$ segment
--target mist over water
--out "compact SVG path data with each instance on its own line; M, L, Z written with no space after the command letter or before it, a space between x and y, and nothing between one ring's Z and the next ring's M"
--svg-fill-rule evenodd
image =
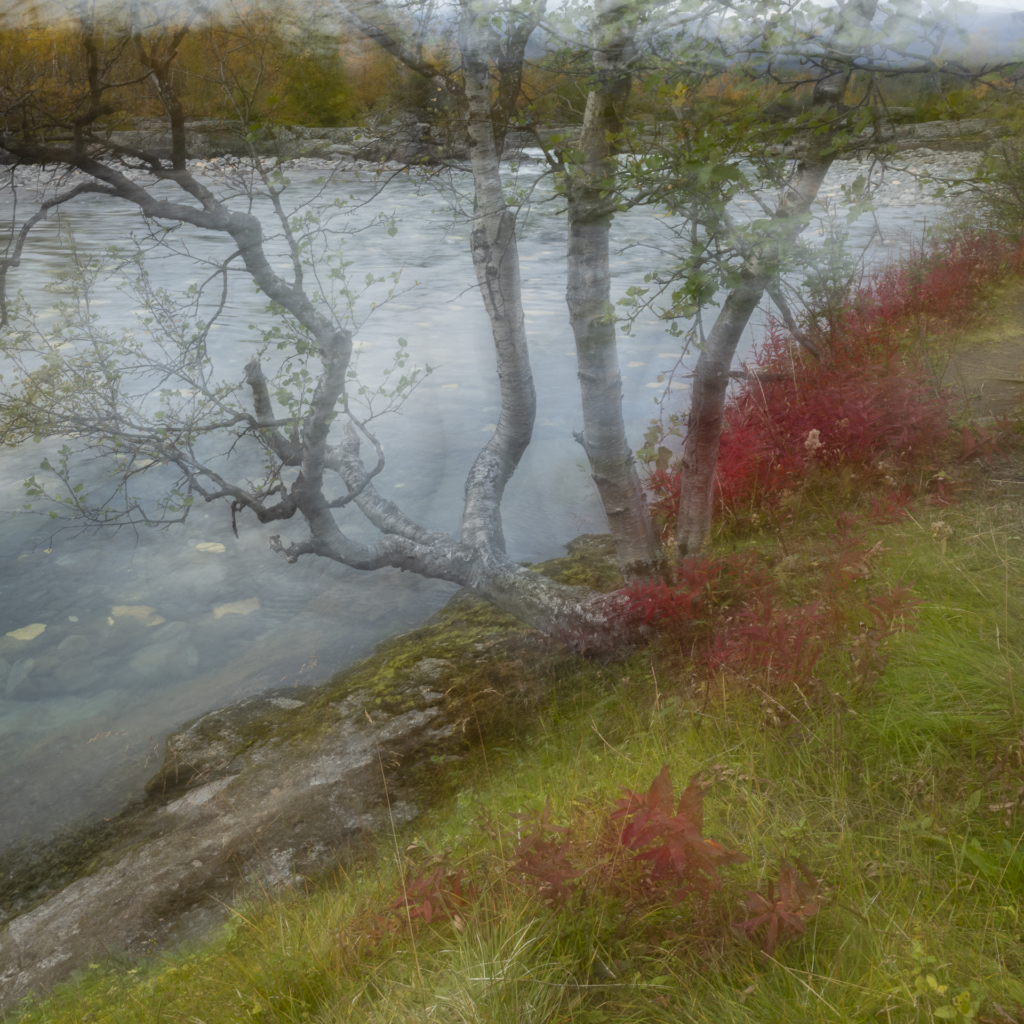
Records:
M0 846L80 820L111 815L138 794L162 759L165 735L190 718L267 688L313 683L364 655L380 640L417 626L452 595L454 586L390 569L368 575L310 555L291 565L267 548L271 533L293 541L304 537L299 519L263 526L242 512L236 539L227 505L196 506L184 527L108 533L53 532L49 518L13 514L0 520ZM402 294L379 309L357 333L361 375L369 384L379 380L400 336L408 339L412 363L437 367L400 411L377 426L389 462L376 487L425 527L453 532L459 528L465 474L497 421L499 401L489 326L475 287L465 220L452 222L441 196L399 175L373 205L398 218L394 238L377 226L343 240L354 279L402 270ZM518 560L537 561L558 555L578 532L604 532L603 514L573 430L583 429L573 341L565 305L565 221L543 183L520 226L523 293L538 397L535 437L505 495L504 522L509 554ZM145 226L125 205L103 197L82 197L60 216L38 226L11 281L40 310L59 298L43 287L66 267L68 226L84 251L127 242ZM625 419L635 448L666 386L657 377L676 363L679 343L649 314L620 343ZM613 222L613 299L671 260L663 218L642 207ZM259 337L248 325L267 322L264 299L238 274L224 316L209 338L219 375L238 381ZM380 185L374 175L340 174L325 188L315 183L325 170L301 164L288 170L292 205L318 196L369 199ZM0 449L0 509L21 507L23 482L58 443ZM878 216L889 243L941 212L908 192ZM146 264L155 284L177 293L209 273L181 259L153 259ZM133 301L110 281L100 286L94 310L115 326L136 324ZM375 534L354 507L337 513L342 530L370 542ZM222 243L194 229L179 228L175 236L198 254ZM259 458L243 454L229 465L236 476L258 475ZM103 484L104 466L87 467L90 486ZM865 239L874 225L856 223L850 240ZM9 223L11 195L0 190L0 212ZM678 412L686 407L686 381L676 382ZM523 164L521 182L539 174L539 164ZM832 176L853 178L854 167L836 164ZM748 345L763 334L763 320L748 331ZM881 244L872 258L881 259L893 246ZM289 278L283 248L277 261Z

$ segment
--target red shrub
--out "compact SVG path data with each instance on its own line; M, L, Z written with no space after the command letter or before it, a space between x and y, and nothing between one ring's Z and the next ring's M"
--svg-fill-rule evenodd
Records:
M716 666L727 666L737 670L774 669L774 675L789 685L806 686L825 648L832 623L828 609L817 603L791 608L774 608L770 594L766 600L742 609L735 617L729 628L718 632L708 654L709 663Z
M745 381L739 386L728 404L719 455L716 496L720 507L734 509L742 504L767 502L802 479L816 465L871 465L883 457L906 461L920 453L930 453L948 434L948 410L946 398L928 383L923 369L912 364L886 336L866 336L859 347L844 343L836 347L833 358L819 362L794 359L788 337L773 323L766 341L757 352L757 364L779 379Z
M883 504L878 498L873 501L870 517L875 523L882 525L894 523L908 516L907 506L912 499L912 492L904 486L899 492L891 491Z
M550 820L550 798L547 798L542 812L538 815L534 812L516 814L512 816L529 825L529 830L519 838L515 849L516 857L512 870L533 880L543 898L551 905L562 903L572 895L571 882L581 874L569 859L568 854L572 844L569 827L554 825Z
M662 581L634 582L623 591L630 599L630 610L642 613L646 624L654 624L667 621L680 622L693 622L714 593L716 584L726 568L726 562L704 559L696 563L682 565L678 568L674 585L667 585Z
M718 866L742 862L750 859L745 853L728 849L703 835L703 791L695 776L675 805L669 768L665 764L645 795L623 788L625 796L615 803L616 809L610 816L611 822L629 818L618 835L618 843L635 853L634 862L647 862L649 866L648 882L656 885L665 883L678 888L675 894L676 903L696 889L707 898L711 890L719 888Z
M766 896L758 891L747 892L747 908L755 915L735 926L740 933L750 939L763 928L765 933L762 949L767 958L772 956L779 938L786 935L800 936L806 933L808 920L819 912L819 882L808 872L803 872L803 879L787 861L783 860L780 864L777 889L769 877Z
M453 869L443 860L434 864L433 870L426 870L419 874L407 876L402 886L400 894L393 899L390 908L393 912L405 911L410 919L420 918L429 925L433 921L452 920L456 927L461 929L462 922L458 912L473 903L476 897L476 888L471 884L463 884L464 867Z
M1024 270L1024 248L1014 250L995 235L960 233L875 275L854 297L842 316L827 325L826 357L819 362L801 354L778 324L771 323L766 341L756 350L754 362L766 379L745 380L736 387L727 405L717 467L716 500L719 509L734 511L745 505L772 504L785 489L794 487L816 466L856 465L868 467L882 459L899 464L930 454L948 436L948 399L929 379L922 350L914 340L956 329L968 323L987 287L1008 273ZM678 511L679 473L663 469L652 472L648 483L655 497L654 512L666 533L672 530ZM964 458L992 453L994 439L976 428L963 436Z

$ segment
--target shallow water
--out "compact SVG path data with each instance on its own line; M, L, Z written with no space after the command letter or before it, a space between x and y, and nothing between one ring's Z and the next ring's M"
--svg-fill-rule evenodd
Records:
M70 535L50 532L50 520L18 515L0 520L0 809L1 845L88 817L109 816L137 794L162 758L166 733L201 713L266 688L314 681L366 654L376 642L419 624L454 592L451 585L389 570L370 575L307 556L292 566L267 549L271 532L300 540L303 531L296 521L264 528L242 514L238 539L232 535L229 509L215 505L195 511L185 526L162 531ZM378 228L348 238L345 249L356 278L400 268L410 290L376 312L359 331L361 370L368 379L379 373L400 334L408 339L414 363L438 367L401 411L379 425L389 462L377 488L425 526L448 531L458 529L464 476L498 416L498 395L487 321L474 288L465 222L451 224L441 198L399 177L378 202L400 222L394 239ZM583 427L572 338L565 311L564 220L553 203L535 203L522 226L523 293L538 393L538 418L533 442L506 493L504 519L509 552L516 559L536 561L557 555L571 535L604 530L600 505L572 431ZM621 345L624 411L636 447L664 387L656 378L675 363L679 344L650 316ZM653 266L665 265L663 224L649 209L616 219L612 238L626 250L614 259L616 298ZM236 379L253 351L249 322L263 322L262 302L240 277L211 350L221 372ZM73 227L79 244L97 250L143 227L128 211L104 197L84 197L61 221ZM38 227L15 282L41 308L55 301L41 286L63 267L68 252L54 220ZM0 450L0 508L20 506L22 481L36 470L47 445ZM155 282L176 290L202 275L181 260L150 263ZM98 310L113 323L132 323L131 303L108 284L100 287ZM370 197L377 179L346 174L328 188L328 195ZM317 194L317 170L292 171L292 200ZM906 207L886 213L887 230L912 225L933 208ZM338 514L345 530L368 541L373 535L353 508ZM211 243L199 231L178 232L197 249Z

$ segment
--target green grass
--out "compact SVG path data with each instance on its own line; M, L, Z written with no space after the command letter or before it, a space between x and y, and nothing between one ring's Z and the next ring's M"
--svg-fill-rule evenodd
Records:
M1022 779L1021 598L1024 581L1024 515L1016 505L970 505L958 510L916 509L913 520L872 532L890 550L877 572L888 582L914 580L923 604L916 629L897 636L884 676L865 692L849 686L839 657L811 700L788 702L798 719L783 729L767 726L758 700L734 686L695 685L685 663L663 648L616 666L579 665L583 676L546 710L530 740L481 751L466 765L457 797L399 835L382 837L378 852L358 868L304 892L276 893L253 899L208 946L135 963L101 963L11 1018L49 1024L89 1022L420 1022L679 1021L731 1024L999 1019L997 1008L1024 1004L1024 924L1019 917L1024 891L1024 847L1017 795ZM581 849L596 848L605 812L624 786L645 789L664 762L679 785L696 771L714 782L706 796L705 834L751 855L748 863L723 869L723 888L710 902L649 903L602 884L592 869L564 909L547 907L508 873L518 811L538 808L549 795L555 819L576 827ZM829 895L805 936L780 945L773 961L733 935L727 923L743 919L743 894L775 872L781 856L803 859L822 878ZM445 851L482 882L479 896L458 923L409 922L388 911L406 866ZM930 526L939 517L955 530L943 551ZM374 927L375 913L395 922L393 931Z

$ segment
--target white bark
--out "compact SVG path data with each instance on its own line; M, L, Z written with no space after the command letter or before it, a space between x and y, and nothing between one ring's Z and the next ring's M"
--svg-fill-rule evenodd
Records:
M679 558L694 559L700 554L710 534L716 469L730 372L736 348L755 308L774 280L787 248L792 247L805 225L807 217L835 156L828 151L833 140L830 132L809 135L804 153L773 217L776 226L769 239L748 255L739 271L743 282L729 293L700 353L695 371L690 411L681 463L681 489L676 541ZM826 62L814 92L814 110L824 119L837 119L850 77L849 66Z
M464 87L468 112L469 149L474 183L473 223L470 238L475 273L492 331L501 396L501 408L496 430L478 456L467 478L462 530L463 542L505 549L500 507L504 489L531 440L536 412L536 399L525 329L514 213L506 206L492 116L489 47L492 32L490 20L496 13L496 5L464 0L459 38L463 59Z
M623 131L623 110L632 86L630 67L637 24L635 9L616 0L598 0L595 11L594 60L599 80L588 96L580 145L582 161L571 169L565 188L568 203L567 300L575 340L582 401L584 429L577 439L587 454L593 479L602 501L615 545L620 570L626 580L647 579L667 574L665 558L638 473L622 415L622 388L613 318L609 316L611 292L609 241L616 170L615 149L608 142Z

